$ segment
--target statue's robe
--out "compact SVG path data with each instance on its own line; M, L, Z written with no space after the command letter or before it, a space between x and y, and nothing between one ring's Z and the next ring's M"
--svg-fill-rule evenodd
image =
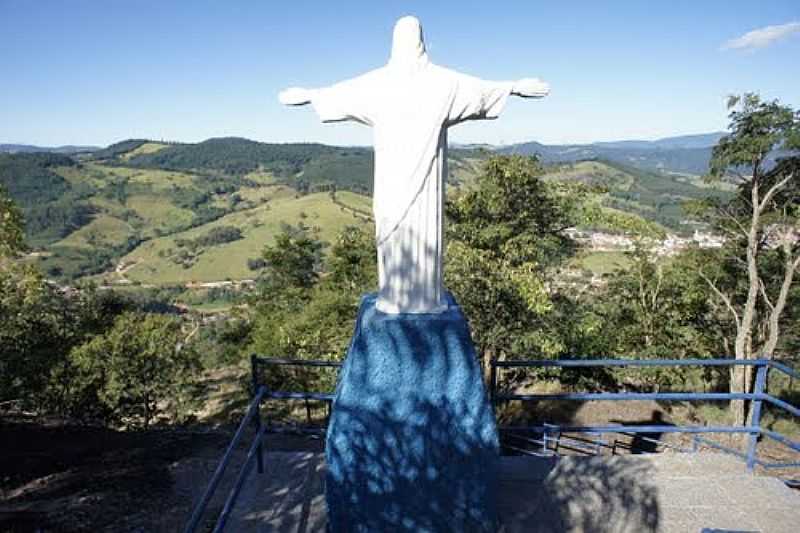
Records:
M373 208L376 226L379 277L378 310L388 313L437 313L447 308L443 285L443 206L445 179L447 174L447 128L466 120L497 118L513 88L511 82L489 82L434 65L423 56L411 64L389 64L360 76L316 91L311 102L322 122L350 120L374 127L375 165Z

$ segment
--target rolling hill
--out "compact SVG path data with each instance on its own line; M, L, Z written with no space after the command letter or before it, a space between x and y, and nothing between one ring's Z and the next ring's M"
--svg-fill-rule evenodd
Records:
M346 224L371 224L372 149L314 144L269 144L236 138L217 138L194 144L159 142L133 138L87 154L28 153L0 154L0 182L23 209L27 225L27 240L37 253L35 258L49 277L70 280L85 278L108 282L179 283L254 277L248 265L284 224L304 224L328 240ZM607 160L550 163L545 179L581 181L601 188L596 200L610 219L636 225L644 219L674 230L686 229L680 203L689 199L730 193L710 188L695 176L643 170L633 165ZM469 186L492 151L483 148L455 147L450 153L451 186ZM657 143L685 151L703 140L692 139L681 142L666 139ZM606 150L628 151L633 148L611 148ZM631 141L640 151L642 141Z
M597 159L620 163L645 170L696 175L701 175L707 172L712 148L725 133L715 133L673 137L652 141L623 141L568 145L547 145L536 142L523 143L499 148L498 152L528 155L538 155L546 163L574 162L584 160Z
M691 230L695 227L687 223L687 218L681 206L685 201L713 197L724 198L732 195L733 186L723 182L712 186L696 176L668 174L645 170L617 162L592 160L569 163L550 164L545 178L559 180L576 181L601 188L604 192L601 196L601 206L637 215L647 220L658 223L672 231L686 232Z

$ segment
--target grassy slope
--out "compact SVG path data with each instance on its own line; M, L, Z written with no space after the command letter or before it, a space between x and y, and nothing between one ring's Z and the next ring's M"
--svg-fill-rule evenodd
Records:
M621 190L629 190L636 180L636 176L628 172L613 167L603 162L595 161L584 161L575 163L559 165L549 168L546 175L548 179L552 179L570 181L578 181L584 183L593 185L604 186L610 189Z
M553 179L575 181L603 187L607 192L599 196L606 211L610 213L614 210L652 221L673 231L686 232L691 231L695 226L685 226L687 217L681 205L688 200L716 196L724 197L730 194L730 186L726 184L712 185L703 182L701 178L687 175L663 174L639 169L622 164L600 161L582 161L582 162L553 165L547 169L546 178Z
M133 157L140 155L149 154L157 152L167 147L168 145L160 143L152 142L146 142L140 146L128 152L121 155L120 158L125 161L129 160Z
M93 221L77 230L52 246L65 247L88 248L113 245L124 241L130 236L135 235L135 229L123 220L105 214L101 214L94 217Z
M247 268L247 259L258 257L265 245L270 243L281 228L281 223L296 224L300 222L317 229L321 239L329 241L346 225L359 224L368 224L349 211L333 203L327 193L317 193L297 198L279 196L264 205L230 214L210 223L180 233L151 240L141 245L122 260L129 262L142 261L128 271L128 278L154 284L196 281L210 281L249 278L255 274ZM234 226L241 229L243 236L241 240L209 248L202 253L196 263L188 269L174 262L170 256L178 250L175 239L194 239L218 226ZM365 199L354 193L339 192L336 196L347 205L365 205Z
M630 266L631 260L626 256L624 252L614 251L599 251L595 252L588 252L580 255L572 261L572 266L590 271L594 274L602 275L611 273L619 269L625 269Z
M192 209L175 204L181 191L208 191L210 186L205 177L186 172L108 165L96 162L86 162L80 166L55 168L73 186L89 187L95 191L86 201L97 209L98 213L92 222L55 244L62 250L71 249L85 253L118 245L133 237L147 240L123 258L127 262L143 260L129 271L128 278L146 283L163 283L248 278L255 274L247 269L247 259L258 257L264 245L270 242L283 223L295 224L302 221L309 226L318 227L322 239L330 240L346 223L365 224L363 214L371 213L371 198L339 189L335 205L325 191L298 198L291 188L281 185L273 173L262 169L248 173L244 178L257 186L241 186L234 194L213 194L208 205L232 212L217 220L188 230L197 215ZM656 213L651 198L684 198L703 191L691 177L681 176L640 175L640 171L599 161L584 161L548 167L547 179L574 180L605 187L609 192L596 197L604 212L617 217L638 218L655 218ZM193 265L187 268L175 261L176 239L192 239L208 232L212 227L238 226L245 236L241 240L204 250ZM455 187L468 186L479 172L483 158L463 154L450 160L451 182ZM118 164L133 158L157 153L166 148L164 144L147 142L118 157ZM604 261L589 259L591 270L605 270ZM125 199L116 197L113 190L124 183ZM320 168L318 180L325 178L326 169ZM335 154L342 160L355 156L349 154ZM337 176L337 181L347 181L344 176Z

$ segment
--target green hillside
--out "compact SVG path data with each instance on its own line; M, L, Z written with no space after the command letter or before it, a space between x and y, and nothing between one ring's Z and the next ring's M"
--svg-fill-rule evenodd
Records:
M87 278L115 283L140 282L147 284L248 278L257 275L247 267L284 224L303 224L317 229L321 237L328 240L346 224L371 224L372 150L367 148L326 146L317 144L269 144L235 138L220 138L194 144L170 144L139 139L123 141L88 155L77 157L43 153L0 154L0 180L21 207L26 220L28 243L38 252L36 259L48 277L69 280ZM583 161L547 166L545 179L577 181L598 187L600 214L587 229L646 228L686 230L681 203L689 199L731 193L716 189L689 175L669 175L602 161ZM489 152L485 150L453 149L449 158L450 184L454 188L471 186Z
M318 225L323 238L329 238L346 224L370 219L370 199L350 191L370 191L372 167L372 151L361 148L348 149L315 145L268 145L240 139L214 139L197 145L167 144L141 140L123 141L80 160L61 155L40 153L0 154L0 181L22 208L27 225L27 241L37 253L38 264L49 277L69 280L106 273L113 273L122 258L130 254L134 258L148 246L161 250L162 243L189 239L220 226L242 228L241 241L198 253L191 267L184 267L186 257L179 266L168 256L151 267L163 280L217 280L232 276L251 277L255 274L247 270L246 259L256 257L282 223ZM229 248L242 257L239 267L214 267L215 257L229 253Z
M673 231L685 232L692 229L686 225L687 215L681 207L686 201L711 197L725 198L732 194L730 184L722 183L713 185L707 184L696 176L671 174L645 170L619 163L604 161L582 161L573 163L565 163L548 166L547 179L576 181L598 187L602 192L602 205L607 208L636 215L664 226Z
M125 274L129 279L146 283L182 283L194 281L203 282L256 277L256 273L248 267L248 259L258 258L265 245L270 243L284 224L296 225L301 223L311 228L322 240L331 242L336 234L346 225L372 225L370 221L356 212L334 202L328 193L315 193L300 197L280 197L254 208L229 214L209 223L189 230L144 242L121 260L125 263L133 265ZM240 237L230 242L202 245L203 237L220 228L240 230ZM369 203L369 199L350 192L339 192L336 197L342 204L365 208Z

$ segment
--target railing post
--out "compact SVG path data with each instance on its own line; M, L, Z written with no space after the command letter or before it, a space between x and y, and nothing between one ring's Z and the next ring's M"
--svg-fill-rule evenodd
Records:
M758 367L755 383L755 388L754 393L757 395L757 399L753 400L750 426L758 428L759 432L750 433L746 462L748 472L752 472L756 462L756 456L758 440L760 434L760 420L762 401L759 397L764 394L768 369L768 366L765 364Z
M256 354L251 354L251 370L252 392L254 398L257 398L259 389L258 368L258 360ZM263 446L261 442L259 442L256 453L257 467L257 472L260 474L264 472ZM261 416L260 411L260 403L259 401L255 407L254 423L256 436L258 436L262 430Z
M490 401L493 407L496 408L495 402L496 396L497 369L496 364L496 360L494 356L492 356L489 361L490 367Z

